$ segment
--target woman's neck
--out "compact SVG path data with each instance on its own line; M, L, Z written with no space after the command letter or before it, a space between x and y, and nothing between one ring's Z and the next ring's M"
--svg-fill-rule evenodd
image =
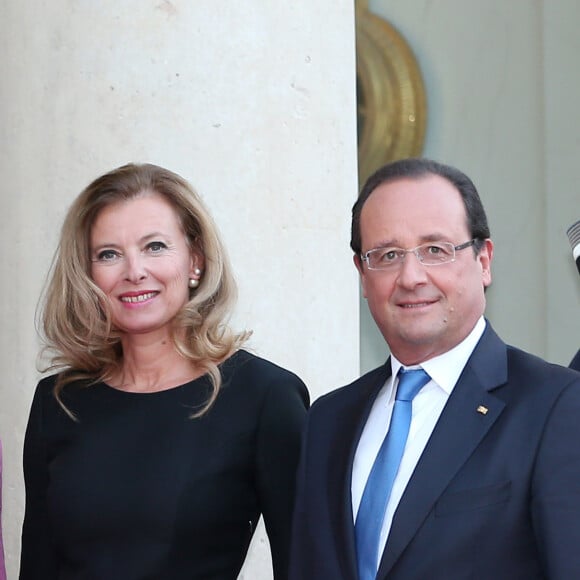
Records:
M120 370L112 375L109 381L110 385L120 390L135 392L153 392L165 390L183 384L201 376L204 372L178 352L170 336L132 335L122 338L123 352L123 358Z

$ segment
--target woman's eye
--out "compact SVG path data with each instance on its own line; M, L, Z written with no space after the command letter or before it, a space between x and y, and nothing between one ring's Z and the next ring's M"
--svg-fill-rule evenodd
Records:
M97 254L97 260L100 261L112 261L119 257L119 253L114 250L113 250L107 249L109 250L103 250Z
M157 253L167 248L166 244L162 242L154 241L155 242L150 242L147 247L147 249L153 253Z

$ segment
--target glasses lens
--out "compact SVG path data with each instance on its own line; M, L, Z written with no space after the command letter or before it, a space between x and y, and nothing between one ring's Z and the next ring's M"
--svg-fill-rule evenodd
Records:
M423 264L430 265L437 265L453 261L455 254L455 250L453 244L446 242L436 242L434 243L425 244L417 248L417 252L420 260Z
M404 251L399 248L377 248L379 249L372 250L368 252L368 265L370 269L385 269L401 261L401 255L404 255Z

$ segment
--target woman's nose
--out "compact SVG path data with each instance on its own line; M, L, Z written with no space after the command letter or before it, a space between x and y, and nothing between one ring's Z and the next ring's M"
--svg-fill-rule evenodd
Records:
M130 255L126 256L126 279L134 283L136 283L146 278L147 276L147 272L143 258L141 255L135 254L137 255Z

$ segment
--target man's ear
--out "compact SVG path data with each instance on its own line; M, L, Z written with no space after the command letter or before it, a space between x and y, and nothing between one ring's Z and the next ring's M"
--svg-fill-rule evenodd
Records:
M359 274L360 278L363 295L365 299L367 297L366 290L366 278L365 274L364 265L360 255L354 253L353 258L354 264Z
M491 266L493 255L494 246L492 240L488 238L489 239L484 240L484 243L479 252L477 258L481 265L482 271L482 279L484 287L490 286L492 281Z

